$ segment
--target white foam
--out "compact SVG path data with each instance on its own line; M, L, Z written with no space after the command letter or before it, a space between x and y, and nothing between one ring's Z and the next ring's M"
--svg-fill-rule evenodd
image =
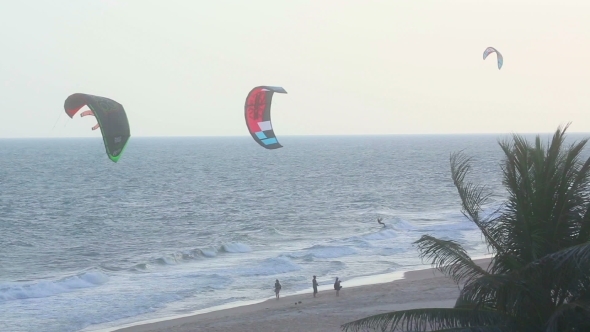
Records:
M395 230L386 228L382 230L381 231L363 236L362 237L363 239L371 241L372 240L383 240L392 239L396 237L397 236L397 232Z
M278 257L274 258L268 258L257 264L250 267L237 269L237 274L244 276L268 276L290 272L297 271L301 269L301 267L287 258L283 257Z
M20 299L37 298L49 297L63 293L74 291L78 289L94 287L104 284L110 280L108 276L100 272L86 272L81 274L53 281L41 281L33 283L12 283L0 285L0 301L7 301Z
M316 245L309 248L300 251L294 252L287 254L288 257L297 258L301 258L312 257L326 259L333 258L337 258L357 254L358 252L357 250L351 247L345 246L332 246Z

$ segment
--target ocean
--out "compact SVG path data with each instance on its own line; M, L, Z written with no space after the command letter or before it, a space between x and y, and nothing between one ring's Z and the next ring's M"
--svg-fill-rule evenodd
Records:
M62 332L109 328L148 319L164 318L237 302L261 300L274 297L274 279L281 280L282 296L311 289L311 277L316 274L321 288L330 289L335 277L342 279L343 292L351 279L429 267L429 262L421 262L413 242L425 234L459 241L474 258L488 254L479 231L461 215L459 197L450 177L449 153L461 150L473 157L473 181L487 184L493 193L490 211L506 196L501 183L502 152L497 142L509 135L449 135L281 137L282 149L264 150L249 137L132 138L118 164L107 159L101 138L0 139L0 330ZM387 226L376 223L379 216Z

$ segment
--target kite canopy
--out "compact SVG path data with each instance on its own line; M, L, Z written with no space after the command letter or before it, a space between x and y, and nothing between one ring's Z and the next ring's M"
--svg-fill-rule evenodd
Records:
M96 117L98 124L91 129L94 130L100 128L108 157L114 162L118 161L130 137L130 130L128 120L123 106L115 101L108 98L86 94L76 93L69 96L64 103L64 108L67 115L71 118L86 104L91 110L80 113L82 117L91 115Z
M483 59L485 60L489 54L493 53L494 51L497 55L498 70L499 68L500 70L503 64L503 57L499 51L492 47L487 47L489 48L486 48L483 54Z
M270 114L272 97L274 93L288 93L281 87L263 86L259 86L252 89L247 96L245 104L245 117L247 128L254 139L258 144L267 149L275 149L283 147L278 142L272 127Z

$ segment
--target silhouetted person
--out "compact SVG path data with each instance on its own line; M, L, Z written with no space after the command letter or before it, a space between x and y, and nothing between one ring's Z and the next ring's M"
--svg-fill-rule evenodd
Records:
M340 282L341 282L338 277L337 276L334 284L334 288L336 291L336 296L339 296L339 290L342 289L342 285L341 287Z
M380 217L378 217L377 220L378 223L384 226L386 225L382 222L382 218Z
M313 291L313 296L316 297L317 292L318 294L318 288L317 290L318 284L316 278L316 277L314 274L312 281Z
M278 301L279 297L279 293L281 289L281 284L280 284L278 279L276 279L275 286L275 290L276 298Z

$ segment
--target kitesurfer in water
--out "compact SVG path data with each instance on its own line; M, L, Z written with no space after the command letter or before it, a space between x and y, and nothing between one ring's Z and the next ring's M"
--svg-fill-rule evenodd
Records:
M382 222L382 218L380 217L378 217L377 220L378 223L384 226L386 225Z
M276 279L275 286L275 291L277 301L279 298L279 293L282 287L281 288L281 284L280 284L278 279Z

